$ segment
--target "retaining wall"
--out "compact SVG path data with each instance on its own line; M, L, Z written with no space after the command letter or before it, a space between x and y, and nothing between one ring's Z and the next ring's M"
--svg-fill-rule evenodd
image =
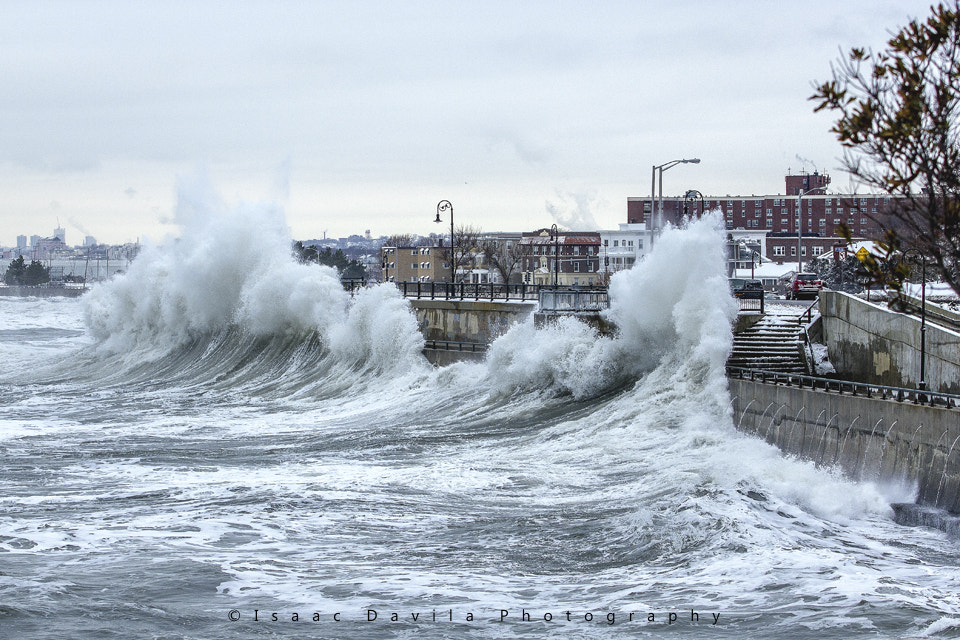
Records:
M2 286L0 289L0 296L27 297L79 297L87 290L80 288L75 288L43 286Z
M960 513L960 442L960 410L819 391L746 379L728 378L735 423L743 431L755 434L783 450L824 466L838 465L848 476L860 480L903 483L917 488L917 503Z
M917 388L920 376L920 320L912 316L891 311L885 304L874 304L841 292L825 290L820 293L819 307L822 318L824 340L828 346L829 359L841 378L894 387ZM928 320L926 328L926 346L925 375L928 389L953 394L960 394L960 333L932 324Z
M494 302L449 300L409 299L416 316L422 333L427 340L438 340L462 342L490 343L505 332L514 323L525 321L533 312L538 305L533 302Z

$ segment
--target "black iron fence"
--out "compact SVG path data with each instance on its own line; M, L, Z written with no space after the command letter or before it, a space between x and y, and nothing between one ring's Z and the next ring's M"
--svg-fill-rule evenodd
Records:
M556 287L545 285L515 284L423 282L397 282L396 285L404 297L415 298L444 299L466 299L494 301L530 301L539 300L541 292L556 290ZM571 289L581 291L602 291L605 295L606 289L601 287L583 287Z
M845 395L894 400L900 402L911 402L915 404L953 408L960 406L960 396L956 395L923 390L903 388L824 378L800 374L775 372L727 366L727 376L735 378L789 386Z
M740 311L756 311L762 314L765 312L765 292L762 290L746 290L734 292L734 296L738 299Z

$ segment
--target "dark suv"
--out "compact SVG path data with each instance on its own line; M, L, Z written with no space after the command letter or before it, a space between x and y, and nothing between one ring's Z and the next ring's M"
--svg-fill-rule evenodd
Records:
M764 289L760 280L747 280L733 289L733 295L737 298L759 298L763 296Z

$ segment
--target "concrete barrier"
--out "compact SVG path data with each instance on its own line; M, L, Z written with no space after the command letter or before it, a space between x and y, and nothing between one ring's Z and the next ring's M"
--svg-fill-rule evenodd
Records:
M917 488L917 503L960 513L960 442L960 410L849 395L730 377L729 381L734 423L740 429L758 436L787 452L827 467L838 466L852 479L899 483Z
M457 342L490 343L505 332L514 323L526 321L538 306L533 302L502 302L451 300L410 299L410 303L416 315L422 333L427 340L440 340Z
M23 297L80 297L87 289L80 288L51 286L0 286L0 296Z
M842 292L823 290L820 295L819 305L825 342L828 346L829 359L841 378L896 387L916 388L919 382L920 366L920 321L912 316L891 311L885 304L874 304ZM925 374L928 389L945 393L960 394L960 332L932 324L927 320Z

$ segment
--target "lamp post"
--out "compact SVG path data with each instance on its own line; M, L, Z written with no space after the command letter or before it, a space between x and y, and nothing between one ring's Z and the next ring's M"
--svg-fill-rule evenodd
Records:
M798 192L797 215L797 233L798 243L797 248L798 268L797 273L802 272L802 197L814 191L821 191L825 187L815 187L807 190Z
M437 206L437 211L435 223L441 223L442 220L440 216L441 212L449 209L450 213L450 226L451 232L450 250L451 286L455 281L455 277L454 226L453 204L448 200L441 200Z
M555 251L554 268L554 287L558 287L559 258L559 232L556 224L551 224L551 235L554 242Z
M703 213L703 207L704 199L702 193L697 190L688 190L685 194L684 215L687 216L687 202L692 200L695 201L698 197L700 201L700 205L698 213L698 217L702 217Z
M652 170L651 203L651 218L653 222L652 227L658 227L663 213L662 190L662 173L667 170L678 164L684 164L691 163L696 164L700 162L699 158L683 159L675 160L659 165L653 165ZM655 216L654 211L655 196L658 192L659 202L659 212ZM655 191L659 184L659 192Z
M920 330L921 334L920 339L920 380L918 386L919 390L923 391L926 389L925 370L925 334L926 330L925 323L925 287L926 257L920 249L913 248L902 251L903 257L914 254L920 258L922 274L921 275L921 326Z

